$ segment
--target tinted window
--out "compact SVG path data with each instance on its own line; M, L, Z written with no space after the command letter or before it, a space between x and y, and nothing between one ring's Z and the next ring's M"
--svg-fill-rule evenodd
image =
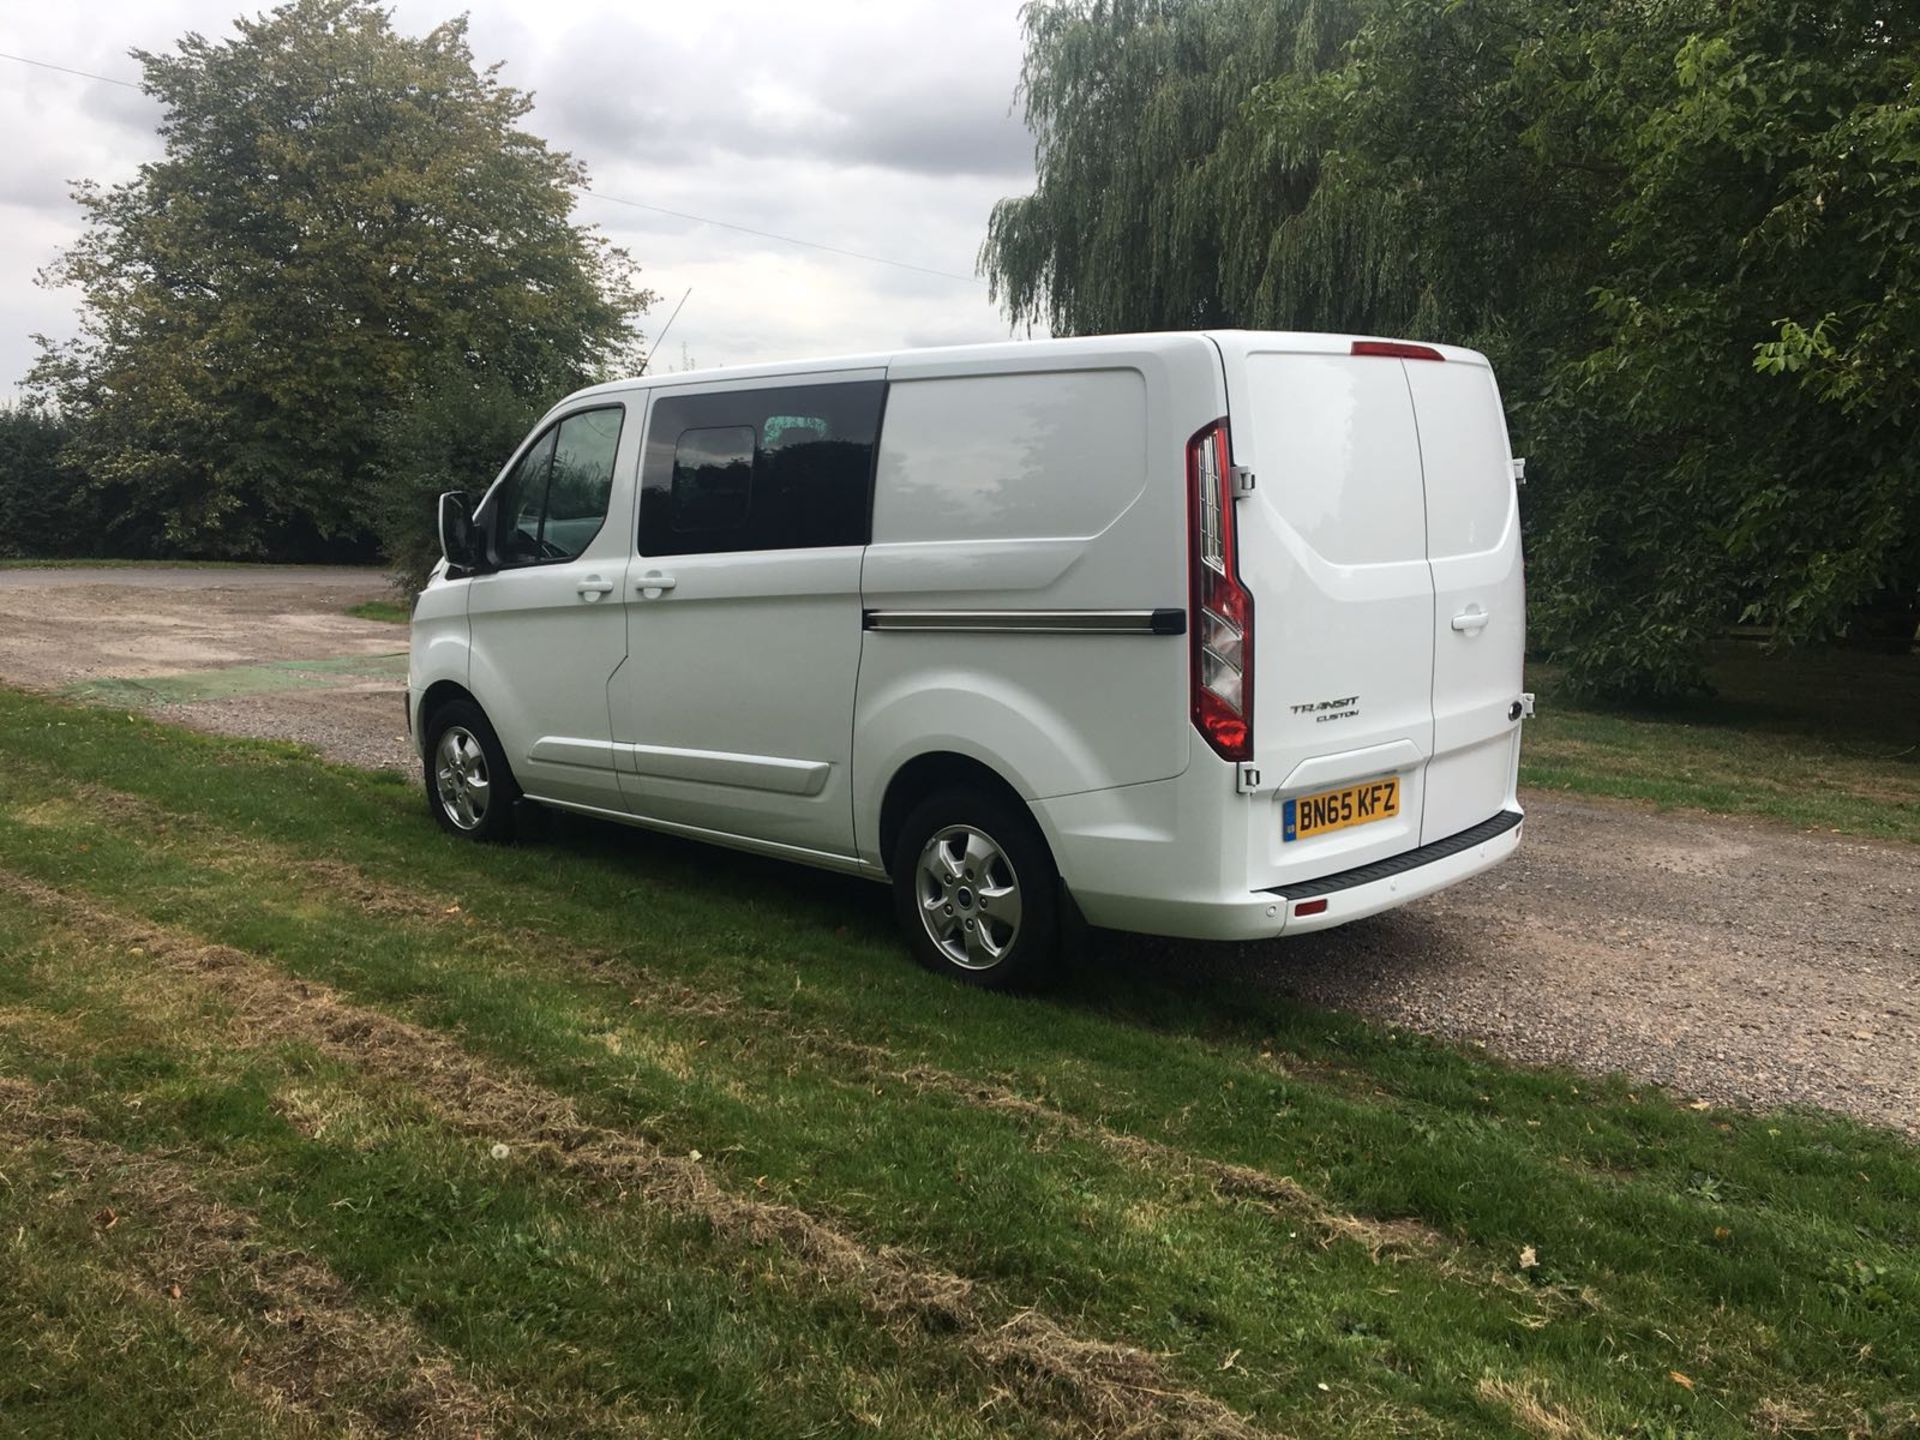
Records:
M685 430L675 442L668 523L673 534L687 536L736 530L746 525L750 511L752 469L756 451L753 431L745 427Z
M665 395L654 402L642 474L640 553L662 555L866 544L869 537L871 479L885 383L874 381L769 388L700 395Z
M492 508L499 521L494 531L496 560L502 567L568 560L580 555L603 525L609 504L615 458L624 411L621 407L608 407L572 414L544 433L525 453L496 495Z

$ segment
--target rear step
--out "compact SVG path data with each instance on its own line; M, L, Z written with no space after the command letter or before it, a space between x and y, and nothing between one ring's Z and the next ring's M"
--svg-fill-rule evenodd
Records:
M1519 826L1525 817L1519 812L1503 811L1489 819L1454 835L1389 858L1309 881L1265 890L1290 902L1327 895L1378 881L1443 859L1469 849Z

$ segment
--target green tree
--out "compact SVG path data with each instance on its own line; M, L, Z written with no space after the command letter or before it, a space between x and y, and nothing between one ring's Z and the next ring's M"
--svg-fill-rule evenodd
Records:
M364 552L381 517L394 514L378 483L396 470L383 450L418 406L445 408L449 375L463 371L522 401L547 400L628 360L638 338L632 319L650 302L627 255L569 217L584 168L519 127L532 101L474 64L463 18L409 38L368 0L291 0L217 42L189 33L170 56L138 52L146 90L164 105L163 154L123 186L78 188L88 229L43 278L81 291L82 333L65 346L46 343L29 382L73 423L71 457L132 528L174 553L275 555Z
M1707 640L1737 615L1774 624L1789 638L1825 639L1879 607L1912 622L1920 580L1919 309L1912 238L1920 239L1920 38L1911 15L1869 0L1751 6L1724 0L1455 0L1061 0L1028 8L1024 94L1040 147L1037 190L996 207L982 260L1011 316L1069 333L1206 323L1418 334L1486 349L1502 376L1517 448L1531 458L1527 504L1536 640L1568 662L1576 684L1614 694L1675 694L1698 684Z
M81 485L62 457L69 431L59 417L34 406L0 405L0 557L52 557L98 554L98 515L92 494Z
M517 393L507 378L463 356L447 358L437 372L424 377L410 404L390 410L378 419L375 450L372 523L384 543L384 554L400 588L417 592L440 556L436 504L441 493L463 489L477 498L546 408L546 402Z

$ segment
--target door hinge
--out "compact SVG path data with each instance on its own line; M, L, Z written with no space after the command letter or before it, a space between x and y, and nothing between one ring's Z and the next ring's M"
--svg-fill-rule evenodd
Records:
M1526 482L1526 457L1513 457L1511 461L1512 477L1516 485L1524 486Z
M1236 465L1229 468L1231 492L1235 499L1251 495L1256 487L1256 475L1249 467Z
M1236 793L1249 794L1256 792L1260 787L1261 773L1259 767L1251 763L1241 763L1236 768Z
M1533 718L1535 711L1535 695L1527 691L1512 703L1509 714L1510 720L1517 721Z

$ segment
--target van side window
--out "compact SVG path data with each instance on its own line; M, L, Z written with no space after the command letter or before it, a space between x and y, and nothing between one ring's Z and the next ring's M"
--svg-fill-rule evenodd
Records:
M857 381L682 395L667 392L654 402L643 464L639 550L649 556L862 545L870 538L870 497L875 448L886 387L883 381Z
M756 451L753 430L743 426L686 430L679 435L674 454L671 484L670 528L675 534L692 536L707 532L731 532L742 528L749 518L752 470Z
M494 532L497 562L504 567L556 562L577 558L601 529L608 509L616 454L625 408L614 406L573 413L551 427L528 449L497 493L492 508L499 521Z
M548 491L543 538L550 558L576 559L599 532L608 511L616 455L624 411L617 407L584 411L565 418L558 427L553 467Z
M533 563L541 558L540 533L545 503L546 489L554 447L554 431L549 431L527 450L500 489L493 508L499 520L496 536L496 562L503 566Z

